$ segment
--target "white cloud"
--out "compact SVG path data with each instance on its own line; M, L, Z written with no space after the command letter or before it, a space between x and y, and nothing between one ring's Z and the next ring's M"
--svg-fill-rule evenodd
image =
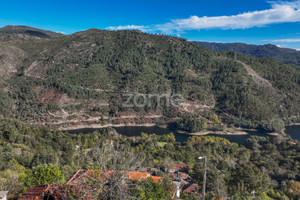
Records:
M127 25L123 26L111 26L106 28L106 29L111 30L138 30L145 31L149 30L149 27L147 26L142 26L130 25Z
M288 39L284 39L272 40L270 41L277 43L291 43L300 42L300 38L286 38Z
M300 22L300 0L292 2L271 3L272 8L270 9L259 11L248 12L240 14L228 16L221 16L211 17L203 16L205 17L192 16L186 19L179 19L171 20L171 22L165 24L157 25L156 26L158 30L162 30L164 32L180 31L189 30L212 29L243 29L255 27L260 27L265 26L271 24L291 22Z
M110 30L133 29L138 29L144 31L159 31L165 33L183 32L186 30L216 29L243 29L255 27L261 27L272 24L284 23L293 22L300 22L300 0L292 2L270 2L271 8L266 10L246 12L245 13L227 16L218 16L210 17L204 16L202 17L194 16L184 19L174 19L169 22L164 24L152 25L150 27L146 26L137 26L133 25L113 27L106 27Z

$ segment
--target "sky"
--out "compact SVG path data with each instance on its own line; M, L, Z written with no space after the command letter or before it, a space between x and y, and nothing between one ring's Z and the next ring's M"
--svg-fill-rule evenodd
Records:
M239 42L251 44L274 44L281 47L292 48L300 50L300 0L287 1L245 0L143 0L87 0L83 1L67 0L32 0L28 1L12 0L0 0L0 27L8 25L24 25L69 34L93 28L112 30L131 29L138 29L144 32L151 33L160 33L185 38L191 41L203 41L228 43Z

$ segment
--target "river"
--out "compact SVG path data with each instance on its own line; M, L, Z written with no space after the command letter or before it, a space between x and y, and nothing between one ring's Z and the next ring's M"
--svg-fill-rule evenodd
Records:
M189 137L191 137L191 136L177 132L176 130L171 130L166 128L162 128L157 126L149 127L138 126L134 127L135 126L132 126L128 127L114 127L118 133L128 136L140 136L142 132L150 134L154 134L161 135L165 134L174 133L177 142L186 142ZM269 136L263 133L254 131L245 131L249 133L247 134L249 135L218 135L210 134L207 136L216 136L228 139L229 141L237 143L241 145L245 144L246 140L252 135L269 137L273 137L274 136ZM300 126L290 126L286 127L286 133L292 137L293 139L298 140L300 141ZM72 134L81 133L87 133L92 132L97 130L99 129L88 128L84 128L86 129L79 129L67 131Z
M286 130L286 133L290 136L291 136L292 139L300 141L300 125L297 125L293 126L287 126L285 132Z

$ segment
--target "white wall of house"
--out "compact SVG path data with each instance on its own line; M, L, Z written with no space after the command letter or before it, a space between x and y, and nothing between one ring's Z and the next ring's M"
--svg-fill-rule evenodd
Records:
M180 198L180 187L177 186L176 197L179 198Z
M173 181L173 182L177 189L176 192L176 198L180 198L180 194L181 190L180 191L181 186L181 182Z
M7 200L7 197L8 191L0 191L0 200Z

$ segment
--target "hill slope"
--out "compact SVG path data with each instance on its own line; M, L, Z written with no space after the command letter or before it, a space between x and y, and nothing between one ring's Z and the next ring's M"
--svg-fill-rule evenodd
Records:
M269 44L265 45L251 45L240 43L218 43L202 42L198 42L198 43L207 48L216 51L233 51L241 53L260 58L271 58L287 64L291 64L300 65L300 51L294 50L296 49L281 48L274 45Z
M43 38L27 40L23 39L6 42L0 42L0 45L9 45L23 52L14 57L14 68L1 86L1 112L3 116L18 118L31 123L55 125L59 127L68 126L131 123L154 123L158 124L177 121L183 118L190 119L182 122L186 130L202 130L206 119L212 119L215 113L224 123L250 127L262 127L266 130L272 131L274 125L282 124L277 120L293 117L296 121L300 108L300 72L299 67L292 65L287 65L268 59L259 59L240 54L234 59L230 52L220 55L197 44L173 37L158 35L151 35L135 31L109 31L93 29L52 39ZM184 96L184 101L171 106L154 98L150 99L145 106L124 107L123 103L127 101L128 94L164 95L164 97L179 95ZM135 99L139 106L144 102L142 95ZM12 63L7 57L1 56L0 62ZM216 123L217 128L223 128L220 124Z
M21 35L25 35L37 37L42 38L57 38L63 36L63 34L55 32L44 30L26 26L11 26L10 25L0 28L0 34L3 38L3 35L7 36L7 37L18 34L19 36Z

